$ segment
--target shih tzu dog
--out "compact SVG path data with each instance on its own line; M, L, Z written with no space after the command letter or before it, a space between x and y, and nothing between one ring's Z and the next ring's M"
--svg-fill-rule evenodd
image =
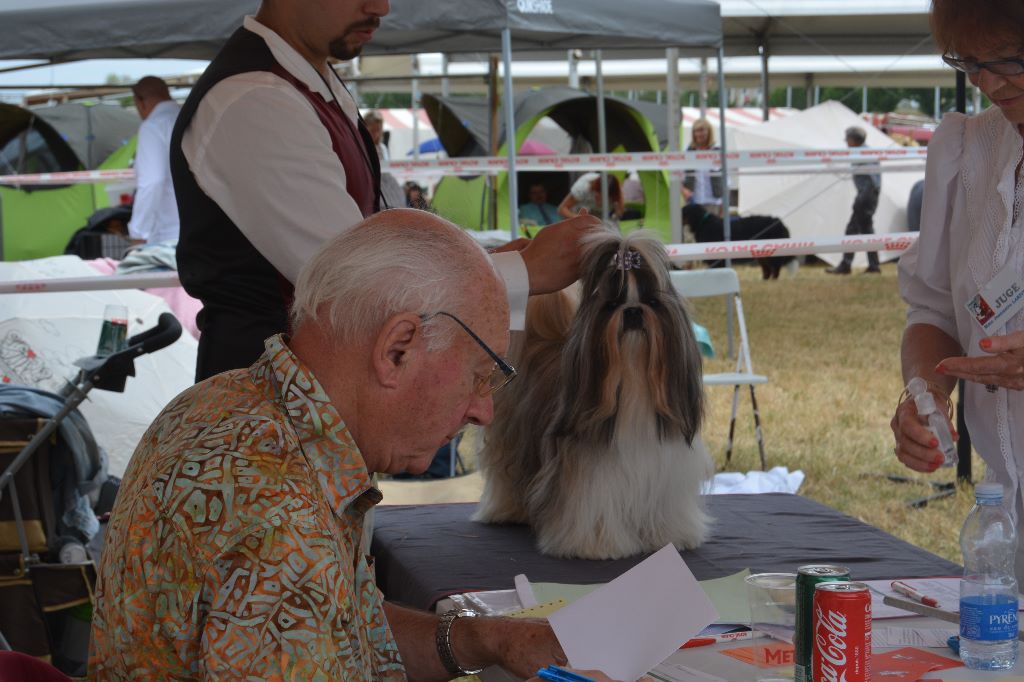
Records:
M702 488L713 472L712 461L699 435L704 414L701 358L685 306L670 282L668 257L662 245L644 232L624 236L609 230L592 235L586 244L581 280L574 290L530 298L525 331L515 336L511 355L520 377L495 397L495 415L479 459L486 486L473 519L486 523L531 523L542 553L564 557L614 559L656 550L671 542L680 549L698 547L707 536L710 520L702 502Z

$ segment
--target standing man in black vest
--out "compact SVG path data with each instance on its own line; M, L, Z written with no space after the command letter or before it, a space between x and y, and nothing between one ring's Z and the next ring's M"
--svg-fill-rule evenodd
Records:
M247 17L198 81L178 118L171 144L172 173L182 222L177 264L182 285L204 305L197 321L201 333L196 379L251 364L263 353L263 339L288 330L287 311L298 270L326 240L381 209L379 160L354 100L328 63L329 58L348 60L358 55L389 10L389 0L264 0L255 17ZM577 279L580 237L597 224L596 218L585 216L548 229L522 249L493 255L508 288L513 328L521 327L527 295L557 290Z

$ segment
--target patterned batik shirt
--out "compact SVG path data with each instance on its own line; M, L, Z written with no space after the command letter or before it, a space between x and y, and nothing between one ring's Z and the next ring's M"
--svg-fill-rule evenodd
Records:
M128 467L109 523L100 570L89 666L91 678L103 680L162 680L198 678L222 680L405 680L404 669L384 614L382 598L360 547L364 513L380 500L358 449L319 382L288 348L280 335L266 341L266 352L251 368L221 374L183 392L162 412L144 436Z

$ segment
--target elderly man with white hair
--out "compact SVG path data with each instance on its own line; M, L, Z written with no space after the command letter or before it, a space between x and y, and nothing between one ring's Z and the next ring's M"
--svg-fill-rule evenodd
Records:
M492 393L514 377L514 370L500 357L509 344L508 309L504 285L484 251L456 226L429 214L402 208L377 214L327 243L298 276L292 312L294 335L268 338L263 356L249 368L221 373L185 391L167 406L142 439L127 470L109 525L97 593L89 674L96 679L151 679L440 680L495 663L525 678L547 664L565 661L547 622L422 613L384 603L360 544L364 514L382 498L370 480L373 472L423 471L437 449L467 423L486 424L492 420Z

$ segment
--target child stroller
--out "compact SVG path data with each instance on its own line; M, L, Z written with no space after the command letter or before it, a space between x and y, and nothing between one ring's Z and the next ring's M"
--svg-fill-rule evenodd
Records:
M0 649L9 648L49 661L68 675L85 675L93 590L97 576L93 559L98 559L102 545L102 531L98 517L110 511L119 480L107 476L105 456L97 446L82 415L76 409L93 388L123 393L128 376L135 376L134 358L169 346L181 336L181 325L171 313L162 313L155 327L129 339L124 350L107 355L86 357L74 362L80 369L74 381L67 384L59 395L23 386L0 386L0 466L6 466L0 476L0 605Z

